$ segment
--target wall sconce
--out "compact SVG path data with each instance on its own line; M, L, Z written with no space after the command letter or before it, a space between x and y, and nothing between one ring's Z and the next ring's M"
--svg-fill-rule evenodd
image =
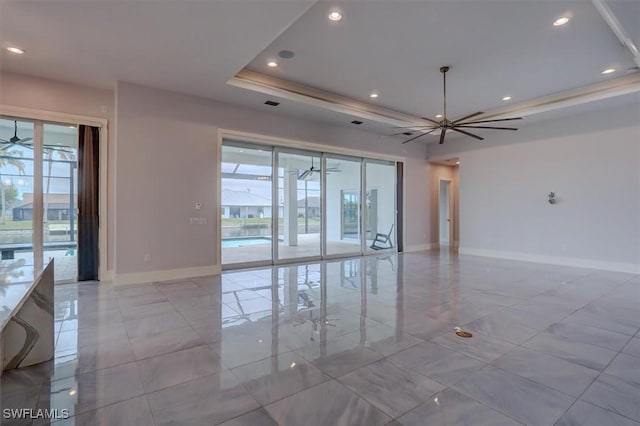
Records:
M554 192L550 192L548 195L548 200L549 204L554 204L556 203L555 194Z

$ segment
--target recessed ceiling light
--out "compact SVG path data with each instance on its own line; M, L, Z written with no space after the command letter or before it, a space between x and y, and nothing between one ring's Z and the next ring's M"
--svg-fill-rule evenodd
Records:
M444 116L442 114L438 114L434 117L438 118L442 118Z
M11 53L21 55L25 53L25 51L24 50L17 47L7 47L6 50Z
M341 20L343 16L341 12L338 10L332 10L328 15L328 19L332 21L336 22Z
M512 99L511 96L506 96L501 99L504 101L508 101Z
M278 66L278 63L274 61L269 61L267 64L268 67L274 68Z
M369 97L374 99L379 97L379 94L375 92L374 92L370 94Z
M601 72L601 74L607 74L614 73L616 71L615 68L608 68Z
M570 18L565 16L560 18L553 22L553 26L560 27L558 26L562 26L566 24L570 21Z
M460 161L458 161L457 160L456 165L459 165L460 163Z

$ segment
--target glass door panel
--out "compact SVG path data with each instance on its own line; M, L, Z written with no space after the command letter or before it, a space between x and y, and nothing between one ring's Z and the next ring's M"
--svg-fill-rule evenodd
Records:
M304 154L288 152L277 152L278 176L278 227L277 231L278 241L278 259L287 259L317 257L321 256L321 159L320 154Z
M326 255L361 254L361 165L362 161L357 159L326 155L324 159L323 170L326 174Z
M29 279L33 278L34 261L33 218L34 194L34 123L4 118L0 118L0 241L1 261L3 274L0 278L5 282L18 281L24 281L24 274L29 275Z
M395 227L396 208L395 203L396 192L395 187L395 180L396 174L394 162L385 162L373 160L365 160L366 180L365 226L367 251L386 250L392 250L396 248Z
M55 262L55 281L77 280L77 248L78 218L77 179L78 137L76 126L52 124L43 124L43 187L43 247L44 253L43 260L45 265L53 258Z
M237 264L272 260L272 150L268 147L255 147L225 143L222 148L222 158L221 171L222 179L221 186L222 264Z

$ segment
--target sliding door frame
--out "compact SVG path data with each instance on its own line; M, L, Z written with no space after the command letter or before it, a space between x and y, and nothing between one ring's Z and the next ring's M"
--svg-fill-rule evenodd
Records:
M219 128L217 134L217 169L216 196L217 206L215 210L217 231L216 242L216 264L223 270L291 264L314 261L338 259L348 257L373 255L383 252L396 252L399 242L400 235L396 234L396 243L393 249L374 251L367 251L365 211L366 183L366 160L378 160L395 163L403 163L406 159L396 156L373 153L335 146L276 137L271 137L258 134ZM326 239L327 220L326 213L326 172L321 172L321 195L320 256L311 256L287 259L278 259L278 186L278 154L282 152L304 155L314 155L319 156L323 169L326 162L326 157L335 158L344 158L350 161L359 160L360 168L360 194L359 213L360 249L351 253L328 255ZM259 261L222 265L222 219L221 208L222 174L220 165L222 161L222 148L225 142L266 147L272 151L272 259L268 261ZM394 203L396 227L400 217L400 213L404 215L404 206L399 213L397 199ZM394 183L397 192L397 178Z
M321 219L320 230L320 251L318 255L280 259L279 256L279 226L273 227L273 238L275 238L273 264L278 265L307 262L319 261L323 258L322 243L325 228L323 219L325 210L322 206L323 201L325 197L325 188L323 182L324 173L321 173L321 186L320 190L321 204L321 208L320 215ZM277 201L273 204L276 210L275 221L276 226L279 221L278 181L279 165L279 153L315 157L319 157L322 165L323 153L315 151L293 148L281 147L273 144L274 158L273 162L274 170L274 176L272 189L275 196L271 199Z
M41 167L35 167L37 154L40 158L40 164L42 165L43 124L52 124L85 125L99 128L99 170L100 176L99 181L99 235L98 239L99 249L99 272L98 280L107 282L113 280L113 271L108 268L109 250L108 243L109 227L107 190L108 192L108 159L109 151L108 142L109 138L108 127L108 120L104 118L39 110L0 104L0 116L26 121L34 123L34 173L34 194L39 181L40 190L42 190L43 171ZM38 246L41 253L41 262L42 256L43 223L39 223L39 230L34 222L34 250L39 240ZM34 217L42 217L43 208L40 204L40 213L36 209L37 202L34 206Z

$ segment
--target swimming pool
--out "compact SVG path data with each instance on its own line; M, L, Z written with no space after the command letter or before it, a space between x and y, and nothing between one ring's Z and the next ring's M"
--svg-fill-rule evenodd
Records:
M230 238L222 240L222 248L230 248L262 244L271 244L271 238Z

